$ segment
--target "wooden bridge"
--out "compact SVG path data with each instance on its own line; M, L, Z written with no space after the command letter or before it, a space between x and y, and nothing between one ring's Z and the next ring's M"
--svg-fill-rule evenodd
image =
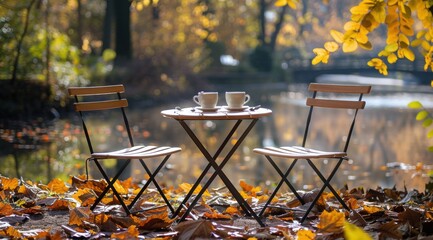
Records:
M329 60L328 64L311 65L311 59L287 59L284 64L289 72L291 72L294 82L311 82L316 80L319 76L327 74L332 74L351 75L349 74L373 77L384 77L383 75L379 74L377 70L367 65L367 62L373 57L369 56L351 56L346 55L342 56L336 57L331 56ZM413 62L403 59L393 64L387 64L389 73L387 77L392 78L396 78L416 84L429 85L431 80L433 80L433 72L429 71L424 71L424 59L422 56L418 56L416 60Z

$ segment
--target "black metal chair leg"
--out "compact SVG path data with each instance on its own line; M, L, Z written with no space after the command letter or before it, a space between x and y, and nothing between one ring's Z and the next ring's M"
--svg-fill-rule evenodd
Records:
M301 203L302 204L304 204L304 202L293 186L287 179L290 173L297 161L297 159L295 159L289 167L285 174L282 173L282 172L270 156L266 155L265 156L273 166L279 174L281 178L281 179L272 193L267 202L266 202L258 216L260 216L261 217L264 213L266 209L273 199L279 190L283 183L284 182L285 182L297 198Z
M161 162L159 166L157 167L153 173L150 170L141 158L140 162L145 170L149 175L149 179L148 180L143 186L139 192L133 200L128 206L129 209L131 209L141 196L142 194L152 182L153 182L158 191L172 213L174 212L174 210L172 206L166 197L159 185L155 179L156 176L165 164L170 157L172 155L167 155Z
M108 185L98 197L93 204L90 209L93 210L99 203L110 189L111 189L117 198L127 214L129 216L130 212L119 193L117 191L114 186L114 184L123 172L124 170L130 162L130 159L126 160L124 161L126 161L122 166L120 170L117 173L111 181L108 176L109 175L107 175L97 159L94 159L96 165L99 170L108 184Z

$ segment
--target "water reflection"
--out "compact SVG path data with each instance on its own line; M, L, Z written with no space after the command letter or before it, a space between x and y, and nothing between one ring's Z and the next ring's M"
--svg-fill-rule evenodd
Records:
M373 89L372 95L365 98L367 102L366 109L360 112L349 149L350 161L342 165L340 174L332 181L340 187L347 183L351 187L361 186L374 188L378 185L388 187L396 186L401 189L405 185L409 188L424 189L424 185L428 179L426 175L433 156L427 150L428 142L421 124L414 119L416 113L406 107L408 101L421 100L426 107L433 108L433 95L429 93L378 92ZM84 173L84 161L88 155L87 147L78 118L74 114L49 126L39 127L29 126L16 130L8 130L3 126L1 130L1 174L9 176L21 175L26 179L45 181L55 176L65 177ZM266 160L251 151L254 147L266 145L292 145L301 143L307 110L305 106L305 94L306 85L298 85L272 93L250 92L253 105L260 104L273 110L272 117L262 118L235 154L225 167L225 172L235 183L244 178L248 183L272 186L277 180L275 172ZM167 165L158 176L168 185L177 185L183 182L193 183L207 163L176 120L163 118L160 114L161 110L175 107L175 105L162 106L150 108L132 104L128 112L136 144L180 146L184 151L172 156ZM341 138L338 127L344 117L334 113L321 116L321 123L312 128L311 144L318 145L323 149L334 146ZM222 121L190 122L191 127L210 149L211 154L216 151L221 139L234 123ZM99 147L108 149L115 144L123 144L122 137L124 129L119 128L109 129L107 123L111 116L101 116L92 123L99 128L96 133ZM317 186L315 177L307 165L299 164L291 177L297 187L307 189ZM28 136L39 140L26 145L37 146L33 149L22 149L16 143ZM131 169L131 174L136 180L145 179L144 172L137 163ZM189 99L175 104L182 107L192 106L193 102ZM330 163L322 161L319 165L321 169L331 169ZM221 182L218 177L212 186L220 186ZM107 167L114 167L115 163L106 162ZM227 152L222 152L219 162ZM385 167L390 163L398 163L389 167ZM281 160L279 164L289 164Z

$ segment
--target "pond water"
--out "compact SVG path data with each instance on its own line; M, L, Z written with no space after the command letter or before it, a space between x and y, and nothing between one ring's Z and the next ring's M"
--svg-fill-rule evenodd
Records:
M370 188L395 186L399 189L406 187L424 190L424 185L429 179L427 175L433 163L433 154L425 150L433 143L426 138L426 130L415 119L416 111L407 108L407 103L414 100L420 100L428 109L433 110L433 93L427 85L407 92L397 89L374 87L371 95L364 97L367 103L366 108L359 113L355 129L348 152L351 159L343 164L333 181L335 187L342 187L345 183L350 188L359 187ZM1 175L12 177L21 176L25 179L45 181L54 177L60 177L66 179L69 175L85 174L84 160L88 157L88 150L77 115L73 113L49 124L35 122L15 128L4 126L0 129L0 155ZM287 86L271 90L254 87L247 89L253 99L250 105L262 105L273 110L272 116L261 119L241 146L225 167L225 172L235 183L242 179L251 184L272 187L277 179L275 171L263 157L252 152L252 148L267 145L288 145L301 144L307 112L305 102L307 85L302 84ZM136 144L180 146L184 151L172 156L167 165L158 176L169 186L185 182L193 183L206 162L182 128L175 120L164 118L160 115L161 110L177 107L188 107L194 104L191 98L176 103L149 108L139 103L131 103L128 113ZM344 136L341 130L345 124L342 120L352 112L337 113L320 113L320 121L311 127L310 144L323 149L337 146ZM96 137L97 147L101 149L110 149L112 145L125 145L123 138L125 131L118 125L113 129L107 127L113 118L108 115L100 115L91 121L96 128L92 134ZM203 121L190 123L192 128L210 149L211 154L216 150L221 137L235 123ZM291 179L299 189L311 189L317 186L317 180L309 166L301 162L294 170ZM145 175L138 164L134 164L129 170L135 180L145 179ZM327 172L334 166L332 162L323 161L318 163L319 168ZM225 85L217 90L221 93L227 90L236 90ZM106 161L105 166L114 168L115 162ZM221 181L217 178L212 186L221 186ZM98 177L91 163L89 172ZM279 164L288 165L288 161L276 159ZM225 100L221 97L220 104Z

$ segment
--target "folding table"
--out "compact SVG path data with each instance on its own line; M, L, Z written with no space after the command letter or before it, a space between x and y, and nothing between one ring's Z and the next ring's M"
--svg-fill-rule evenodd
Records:
M243 199L241 195L223 171L223 168L260 118L270 115L273 112L269 109L263 108L247 108L242 111L229 111L225 108L221 108L216 111L202 111L195 108L178 108L162 111L161 114L165 117L172 118L179 122L188 135L193 141L206 159L208 163L182 202L173 215L173 217L178 215L186 203L191 197L196 189L211 167L215 170L211 176L203 186L203 187L187 208L185 213L181 216L180 221L183 221L189 214L216 176L219 176L227 188L238 203L247 216L252 216L262 227L264 224L248 203ZM213 156L209 152L189 126L186 121L204 121L202 120L223 121L227 120L236 121L231 130L230 130ZM219 165L216 160L225 147L229 147L227 144L244 120L250 120L246 127L236 142L231 148Z

